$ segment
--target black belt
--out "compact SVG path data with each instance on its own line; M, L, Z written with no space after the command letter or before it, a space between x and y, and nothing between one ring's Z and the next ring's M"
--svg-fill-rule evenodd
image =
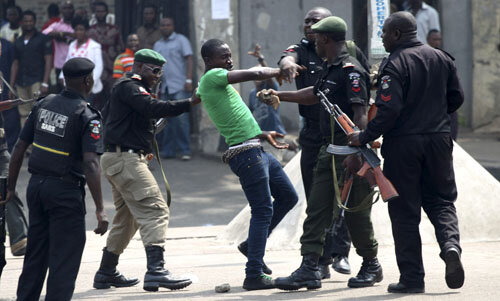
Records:
M108 152L125 152L141 154L145 154L147 153L143 150L140 150L132 148L121 146L119 146L112 144L105 146L105 151Z
M85 179L83 178L81 178L75 175L70 173L59 177L57 176L53 176L45 175L37 173L32 173L33 177L34 176L49 178L61 180L65 182L67 182L78 185L78 186L83 185L81 186L85 185Z

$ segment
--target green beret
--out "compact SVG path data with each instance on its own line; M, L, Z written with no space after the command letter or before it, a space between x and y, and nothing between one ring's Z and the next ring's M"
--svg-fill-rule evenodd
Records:
M79 57L69 59L64 65L62 69L64 77L69 78L74 78L86 76L92 72L95 66L93 62L86 58Z
M345 35L347 31L347 24L342 18L334 16L330 16L323 19L311 26L312 31L316 33L328 33L333 34L335 40L345 40Z
M166 63L166 59L159 53L153 50L149 49L141 49L135 53L134 58L135 61L145 63L161 66Z

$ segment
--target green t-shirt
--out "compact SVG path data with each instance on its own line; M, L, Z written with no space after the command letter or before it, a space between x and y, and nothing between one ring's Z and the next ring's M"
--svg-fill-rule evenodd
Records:
M216 68L210 70L204 74L200 80L197 92L197 96L202 99L202 103L206 110L210 118L215 125L222 136L224 136L227 144L232 145L237 144L252 138L262 133L260 128L249 109L233 86L228 83L227 75L228 70L220 68Z

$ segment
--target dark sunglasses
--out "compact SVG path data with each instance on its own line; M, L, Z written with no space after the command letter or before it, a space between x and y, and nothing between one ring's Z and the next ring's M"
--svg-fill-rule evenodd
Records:
M162 74L162 68L160 67L152 67L148 65L145 64L144 66L151 70L154 75Z

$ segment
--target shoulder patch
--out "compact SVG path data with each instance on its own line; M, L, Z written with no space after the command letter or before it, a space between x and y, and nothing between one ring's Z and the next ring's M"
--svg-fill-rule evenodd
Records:
M381 77L380 82L380 86L382 90L385 90L389 88L390 87L391 77L389 75L385 75Z
M101 121L97 119L96 119L89 121L90 135L91 137L96 140L99 140L101 136L101 130L102 124L101 126Z

